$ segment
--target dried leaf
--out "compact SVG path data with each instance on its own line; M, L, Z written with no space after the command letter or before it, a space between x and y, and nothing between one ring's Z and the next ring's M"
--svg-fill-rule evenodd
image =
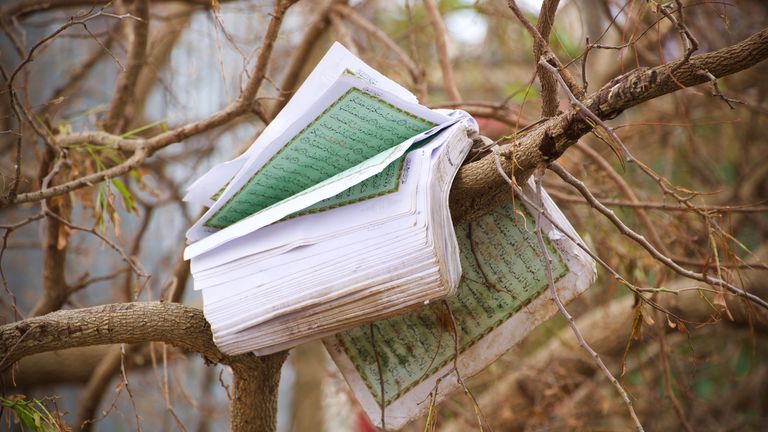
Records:
M56 246L59 251L64 250L67 246L69 239L71 230L68 225L60 224L58 231L57 242Z
M712 300L713 304L721 307L726 313L729 319L733 321L734 319L729 309L723 292L719 290L714 296Z
M653 319L650 315L651 314L642 313L642 315L643 321L647 324L645 325L651 326L655 325L655 321Z
M673 329L677 327L677 323L671 320L669 316L667 314L666 318L668 326Z

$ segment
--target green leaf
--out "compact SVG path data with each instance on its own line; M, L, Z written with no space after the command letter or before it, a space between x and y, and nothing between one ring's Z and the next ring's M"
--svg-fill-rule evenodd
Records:
M124 184L118 178L113 178L111 181L122 197L124 206L127 211L132 212L137 209L133 198L130 192Z
M121 138L127 138L154 127L159 126L164 133L167 130L166 119L162 119L137 128L120 135Z

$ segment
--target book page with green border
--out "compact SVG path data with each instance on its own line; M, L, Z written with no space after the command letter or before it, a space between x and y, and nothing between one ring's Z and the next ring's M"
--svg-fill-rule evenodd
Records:
M533 218L522 205L509 203L468 225L457 227L457 233L463 276L456 295L447 301L458 328L459 352L463 352L543 293L547 288L545 265L537 243ZM436 303L415 312L408 313L338 334L336 337L372 394L375 401L380 404L382 399L381 390L383 384L385 405L390 403L453 360L455 352L453 332L447 324L441 303ZM558 252L547 238L547 246L553 261L553 271L557 280L569 272ZM379 377L379 367L383 376Z
M213 228L224 228L246 217L294 195L357 165L413 136L431 129L435 124L404 111L375 96L352 87L282 148L237 192L216 212L203 225ZM389 176L388 181L382 181L383 177L365 184L366 189L355 191L359 198L365 196L375 196L397 185L398 169L385 170Z

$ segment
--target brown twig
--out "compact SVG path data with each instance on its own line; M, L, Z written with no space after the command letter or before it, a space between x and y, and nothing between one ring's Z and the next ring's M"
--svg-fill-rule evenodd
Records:
M561 63L555 54L551 50L547 41L542 35L527 19L514 0L508 0L508 5L516 17L534 40L534 44L540 46L542 51L540 56L536 60L539 65L541 61L552 62L554 67L558 70L567 84L566 86L578 98L584 97L584 91L576 82L570 73Z
M126 68L118 78L114 95L111 100L107 116L103 125L104 129L110 132L122 132L129 120L124 117L127 107L130 103L133 96L133 91L141 71L144 66L149 36L149 0L137 0L132 3L131 13L136 19L130 23L130 45L128 51L128 60Z
M99 172L84 176L62 184L13 197L7 196L0 199L0 207L16 202L32 202L58 195L128 173L132 169L141 165L150 155L166 146L220 126L249 111L260 86L264 79L268 62L284 16L288 8L297 0L284 0L276 3L270 23L267 28L255 67L247 86L235 101L223 109L199 121L186 124L155 136L149 139L129 139L103 132L90 132L68 135L57 141L58 146L64 147L81 143L99 144L133 152L129 158L119 164Z
M726 289L735 295L742 297L760 307L768 310L768 302L761 298L719 278L717 278L683 268L667 256L660 252L646 239L629 228L609 209L599 202L584 184L569 173L555 162L547 167L558 175L563 180L578 190L584 197L595 209L606 217L618 228L620 232L634 241L644 248L652 256L657 260L680 275L691 279L707 283L714 286L718 286Z
M560 313L564 316L577 339L579 344L589 356L593 359L621 396L630 413L632 419L637 430L642 432L644 430L642 425L635 412L631 399L623 387L613 375L607 367L599 355L591 347L586 341L575 323L574 319L567 310L557 294L553 275L551 258L544 242L543 237L541 220L543 211L543 201L541 185L541 176L538 175L534 177L536 188L536 193L540 209L537 213L536 218L536 235L539 246L545 265L550 294L551 298L557 306Z
M442 73L444 88L450 101L459 101L462 99L455 80L450 62L447 46L447 36L445 26L436 4L434 0L422 0L433 29L437 54Z
M340 13L334 12L328 15L336 36L347 49L353 54L359 56L357 47L347 26Z
M581 143L578 143L573 147L589 158L614 182L621 194L631 202L636 203L640 202L633 190L629 185L613 168L608 161L593 149ZM639 221L643 226L647 232L653 245L657 247L663 254L669 256L669 252L654 225L643 208L635 208L635 212Z
M601 201L606 206L640 209L658 210L668 212L693 212L695 210L686 206L676 205L660 202L632 201L608 199L602 198ZM743 205L734 205L708 206L696 205L695 209L708 213L761 213L768 212L768 206L760 205L745 204ZM590 204L581 196L568 194L555 191L547 191L550 195L556 198L560 201L581 204Z
M684 412L674 392L672 380L671 370L669 362L669 351L667 348L667 337L666 333L667 319L657 314L658 322L659 346L659 356L663 373L663 378L666 396L670 403L682 426L686 432L695 432L687 420Z
M414 85L418 89L425 85L425 73L407 53L397 45L388 34L363 17L352 8L344 4L334 4L333 11L341 15L354 25L369 34L384 45L395 55L398 60L408 71Z
M93 423L96 421L95 414L106 390L117 372L120 368L122 354L119 346L113 346L97 365L87 382L79 398L75 425L83 432L89 432L93 427Z
M556 80L551 74L544 72L543 67L538 64L545 50L551 51L550 46L541 46L538 40L534 42L534 58L537 65L537 72L542 88L541 96L542 100L542 117L552 117L558 112L558 89ZM536 27L545 42L547 41L553 26L556 13L560 0L544 0L542 3Z
M565 229L536 203L532 199L527 196L514 180L507 175L502 168L497 147L494 147L492 153L494 157L498 174L514 193L514 197L522 200L527 207L543 214L550 224L606 270L617 281L628 288L633 292L637 294L639 299L656 310L672 315L669 311L665 310L653 300L640 295L642 288L637 286L626 279L599 256L590 250L579 237L572 235Z
M269 118L274 118L283 108L298 87L300 75L310 55L321 36L329 26L329 15L334 4L340 2L337 0L326 0L326 2L318 11L314 18L307 27L299 46L295 48L289 64L279 88L281 98L276 101L270 113Z

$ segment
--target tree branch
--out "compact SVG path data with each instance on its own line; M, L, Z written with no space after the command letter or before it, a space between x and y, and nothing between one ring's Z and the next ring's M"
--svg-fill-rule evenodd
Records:
M234 374L234 383L238 396L232 403L230 419L232 431L271 431L275 429L277 386L280 374L280 368L286 357L285 352L263 357L257 357L250 353L236 356L229 356L219 351L214 344L210 326L199 309L175 303L153 302L137 302L133 303L112 304L81 309L59 311L5 325L0 328L0 371L7 369L18 360L29 355L69 348L121 343L163 342L187 351L200 353L207 363L222 363L232 367Z
M537 65L537 72L542 88L542 117L551 117L557 114L558 108L558 89L556 79L550 74L545 72L542 67L538 64L545 50L550 50L549 46L543 47L538 41L534 43L534 58ZM536 28L541 35L544 41L548 41L551 30L554 23L555 15L559 4L559 0L545 0L542 4Z
M456 102L462 99L457 86L453 73L453 69L451 66L447 48L447 36L445 26L437 6L434 0L422 0L433 28L438 60L441 68L445 90L447 94L449 101Z
M69 348L108 344L156 341L164 342L182 349L202 354L207 362L229 364L235 359L220 352L213 342L210 328L200 309L175 303L138 302L134 303L112 304L82 309L59 311L5 325L0 328L0 370L5 369L20 358L39 353Z
M281 97L272 108L269 118L274 118L277 114L286 104L298 86L300 75L305 66L308 59L317 42L328 27L330 23L329 16L333 5L341 2L338 0L329 0L325 5L321 7L315 17L309 25L298 47L295 49L289 65L280 86Z
M109 110L103 128L110 132L121 132L129 120L125 118L124 114L134 95L134 89L140 73L145 65L149 30L149 0L135 0L130 11L137 19L129 21L131 39L128 53L128 62L125 70L118 78L114 95L111 100Z
M223 109L204 119L181 126L148 139L126 139L120 136L102 132L90 132L68 135L56 139L57 146L65 146L86 143L94 143L124 150L132 150L133 154L123 162L107 169L56 186L14 196L7 196L0 198L0 209L13 203L37 201L66 193L87 186L91 186L104 180L120 176L139 166L155 152L169 145L223 125L249 111L260 86L264 79L268 62L283 19L289 7L298 0L283 0L277 2L271 14L272 18L264 36L257 61L250 81L235 101Z
M336 4L333 8L335 12L347 19L351 23L362 30L368 33L374 38L378 40L382 43L397 57L401 64L407 68L413 83L417 89L424 89L426 86L424 70L419 67L413 59L390 38L388 34L356 12L354 9L344 4Z
M704 68L718 78L747 69L768 58L768 29L764 29L739 43L713 52L691 56L688 63L680 65L680 61L651 68L638 68L613 80L584 100L584 104L602 120L613 119L625 110L654 98L691 86L710 81L697 72ZM586 115L572 107L566 112L543 122L520 136L515 136L510 142L499 147L502 168L521 184L529 177L536 166L555 160L580 138L594 128ZM452 187L450 203L454 223L462 223L479 216L496 207L509 196L506 182L498 175L493 155L488 155L478 161L467 164L461 168ZM669 70L675 70L673 79L669 74Z

